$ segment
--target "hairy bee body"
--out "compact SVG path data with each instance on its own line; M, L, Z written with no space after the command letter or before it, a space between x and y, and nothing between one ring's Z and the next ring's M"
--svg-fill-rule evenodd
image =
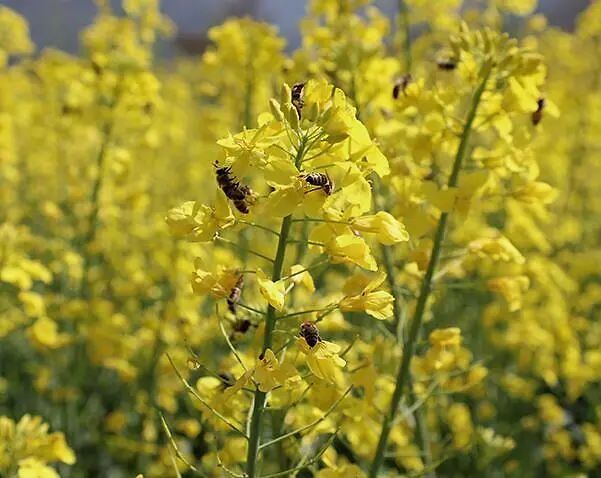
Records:
M237 318L232 325L232 330L229 335L229 339L233 342L237 341L240 337L245 335L251 327L256 327L257 325L250 320L246 318Z
M402 91L404 93L407 87L412 81L412 77L410 74L406 74L397 80L394 85L392 93L393 99L397 99Z
M317 326L312 322L304 322L300 327L299 335L304 338L306 342L311 348L315 347L321 340Z
M331 195L334 188L334 184L330 177L325 173L316 173L314 172L303 175L303 179L309 184L319 189L323 190L326 195Z
M302 83L297 83L292 86L291 91L291 101L295 108L297 112L299 119L301 118L301 111L304 105L304 100L303 98L304 94L304 90L305 82L300 82Z
M228 295L227 302L228 308L231 313L236 314L236 306L239 301L241 297L242 289L244 282L243 275L240 275L238 278L236 283L230 292L229 297Z
M217 377L221 380L222 384L221 384L224 389L233 385L236 381L235 377L229 372L220 372Z
M543 115L543 113L546 103L544 98L539 98L537 101L537 107L536 111L533 112L531 118L532 124L535 126L539 124L542 119Z
M250 211L248 205L244 199L237 199L232 201L234 205L238 211L244 214L248 214Z
M214 164L217 183L228 199L231 200L238 211L244 214L249 214L249 201L253 195L253 191L249 186L241 184L231 173L231 167L220 167L216 161Z
M235 322L233 330L238 333L243 334L247 332L253 324L252 323L249 319L242 319Z

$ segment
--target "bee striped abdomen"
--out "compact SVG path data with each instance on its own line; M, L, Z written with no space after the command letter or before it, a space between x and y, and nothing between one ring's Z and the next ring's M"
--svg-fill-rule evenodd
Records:
M299 335L304 338L307 344L312 348L316 346L321 340L317 326L312 322L304 322L300 327Z
M304 105L304 98L303 100L304 93L304 89L305 83L297 83L292 86L291 91L291 101L295 108L297 112L299 119L301 118L301 111Z
M545 106L546 103L544 98L539 98L537 101L537 107L536 111L533 112L531 118L532 124L535 126L539 124L542 119Z
M229 297L228 295L227 302L228 308L231 313L236 314L236 306L239 301L241 297L242 289L244 282L243 275L240 275L236 283L230 292Z
M334 188L334 184L330 177L325 173L316 173L314 172L303 175L304 180L309 184L323 190L326 195L332 194Z
M252 198L253 192L249 186L241 184L231 173L231 167L221 167L215 162L215 169L217 183L228 199L231 200L238 211L244 214L249 213L249 202Z
M410 74L406 74L396 81L394 85L392 95L394 99L399 99L400 93L404 93L406 89L412 80L412 76Z

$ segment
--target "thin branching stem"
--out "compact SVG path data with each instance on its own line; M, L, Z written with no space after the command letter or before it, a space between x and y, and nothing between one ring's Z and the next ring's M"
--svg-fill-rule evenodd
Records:
M404 344L401 364L398 371L395 388L392 397L388 413L383 422L381 431L375 455L369 473L369 478L377 478L384 461L389 436L402 398L409 380L410 366L416 344L421 328L427 302L431 293L432 282L441 251L449 217L449 213L445 212L441 214L435 234L429 263L421 286L414 315L410 325L408 336ZM472 98L463 133L456 153L452 170L448 182L449 189L457 186L460 171L468 148L474 120L492 68L492 64L487 62L482 68L480 84L476 89Z
M176 478L182 478L177 465L176 457L175 457L171 448L168 449L170 458L174 471Z
M236 305L246 310L262 315L266 315L265 311L260 310L247 305L243 303L238 302Z
M294 336L289 339L277 349L274 352L275 355L279 354L281 352L285 349L297 339L297 336Z
M430 397L434 395L434 391L438 385L438 381L434 380L430 385L424 394L421 398L413 397L414 399L412 405L402 412L403 413L396 418L394 424L398 423L403 420L407 418L419 409Z
M397 337L397 341L402 341L402 337L405 318L405 314L403 306L405 302L401 288L397 281L394 266L394 261L391 246L381 245L381 251L384 267L387 277L387 281L392 294L394 298L393 307L393 330Z
M159 414L161 421L163 429L170 443L171 447L175 453L178 459L191 470L198 475L206 478L207 476L199 469L196 466L189 462L181 452L174 438L166 420L162 412L159 411ZM174 462L174 466L177 476L181 477L179 471L176 464Z
M356 342L359 338L359 334L355 335L353 339L350 343L339 355L342 358L350 351Z
M287 280L291 278L304 273L320 267L326 264L328 264L328 260L323 260L303 269L282 277L281 280Z
M323 307L325 308L315 309L310 309L289 313L278 317L278 321L279 320L295 317L313 313L322 312L329 310L332 307Z
M336 400L326 411L323 415L318 418L310 423L304 426L290 432L284 434L260 445L259 449L263 449L275 444L281 441L296 435L304 432L313 428L322 422L332 413L333 413L338 406L342 401L351 391L353 387L347 388L343 395Z
M237 473L231 470L227 467L225 465L222 461L218 453L216 456L218 464L218 467L221 468L226 475L233 478L247 478L247 475L243 473Z
M247 225L247 226L256 228L272 234L279 237L279 233L276 231L263 225L241 219L238 219L237 222L241 224Z
M220 236L217 236L216 239L224 243L243 251L261 258L269 262L273 263L275 261L269 257L246 247L235 242Z
M293 222L311 222L328 223L345 225L349 225L351 224L347 221L343 221L331 220L319 218L314 218L304 217L306 218L302 218L294 219Z
M314 322L314 323L318 323L322 321L325 317L336 310L338 310L338 305L335 305L318 316Z
M433 391L429 392L427 396L421 399L417 399L411 378L410 377L409 390L409 397L412 404L407 413L412 413L415 423L415 435L416 441L423 457L426 469L430 468L432 464L432 457L431 444L428 427L424 415L424 411L421 407L429 397L434 393ZM429 478L436 478L436 473L434 468L425 475Z
M222 421L231 429L235 432L243 437L248 439L247 435L228 419L216 410L199 395L196 391L189 383L181 374L181 373L175 365L170 355L166 354L168 359L170 363L177 375L180 380L188 392L218 418Z
M316 455L303 463L304 457L300 464L292 468L278 472L261 476L261 478L272 478L288 476L296 476L296 472L300 471L307 468L320 460L323 455L331 445L336 437L337 435L337 431L329 438Z
M308 240L302 240L290 239L286 242L289 244L300 244L300 243L317 246L320 247L325 247L324 243Z
M232 353L245 372L249 371L248 370L248 369L244 363L237 350L232 343L226 331L222 321L220 319L219 323L220 329L229 348Z

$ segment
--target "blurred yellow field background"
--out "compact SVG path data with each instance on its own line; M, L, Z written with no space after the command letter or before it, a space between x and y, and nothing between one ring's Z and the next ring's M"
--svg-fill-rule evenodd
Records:
M80 55L33 46L27 22L14 10L0 5L0 478L161 477L555 477L601 477L601 1L592 1L569 32L549 25L533 0L492 0L483 2L399 0L395 16L386 16L368 0L312 0L300 26L302 45L290 52L275 26L248 18L231 18L209 29L209 46L199 56L165 59L155 55L157 40L175 34L174 24L161 13L159 0L125 0L117 6L98 0L96 20L81 32Z

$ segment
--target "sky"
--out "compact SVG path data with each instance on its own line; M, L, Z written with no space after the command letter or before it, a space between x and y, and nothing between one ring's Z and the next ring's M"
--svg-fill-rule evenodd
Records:
M181 35L186 38L201 38L210 26L218 24L228 16L252 12L253 17L273 23L279 27L281 34L287 38L289 48L294 49L299 43L298 21L304 16L307 0L162 0L162 9L176 24ZM93 20L95 9L93 0L0 0L0 4L9 6L28 18L33 39L38 47L53 46L73 53L77 50L79 31ZM590 0L540 0L540 10L547 14L551 23L571 29L575 15L587 5ZM397 0L377 0L377 4L386 12L394 12Z

